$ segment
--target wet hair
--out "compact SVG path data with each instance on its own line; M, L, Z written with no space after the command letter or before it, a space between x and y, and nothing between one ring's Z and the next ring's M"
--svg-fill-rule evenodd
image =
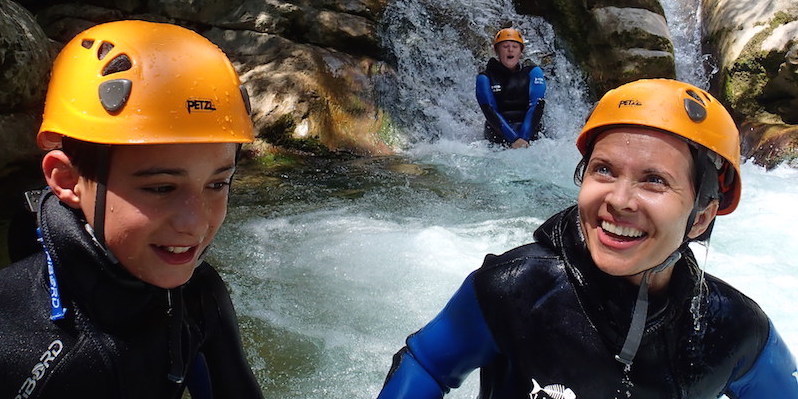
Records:
M105 144L101 144L79 140L66 136L62 137L62 150L69 158L72 163L77 169L80 175L90 180L97 181L100 174L100 161L103 156L109 156L113 146Z
M62 138L62 150L70 159L72 163L77 169L80 175L90 180L97 181L100 174L100 161L104 155L110 157L114 145L96 143L79 140L66 136ZM235 162L238 163L242 154L242 144L237 142ZM109 152L103 155L104 150Z
M719 188L719 171L714 158L719 157L715 153L698 144L680 136L664 131L686 142L690 151L692 160L693 187L696 194L694 205L688 225L692 225L694 214L706 208L714 200L722 201L722 194ZM595 142L593 141L589 145L585 153L577 165L574 172L573 178L576 185L581 186L587 166L593 151ZM704 233L693 239L688 239L685 233L685 239L691 241L699 241L703 242L708 241L714 224L714 219Z

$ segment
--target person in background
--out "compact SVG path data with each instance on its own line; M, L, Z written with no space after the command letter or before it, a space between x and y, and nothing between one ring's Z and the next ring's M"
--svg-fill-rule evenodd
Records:
M481 268L472 272L436 318L407 339L406 346L396 354L379 398L440 398L452 388L458 387L472 370L480 368L480 398L538 398L579 399L589 398L708 399L726 395L734 399L798 398L798 377L795 360L764 311L752 300L718 278L705 273L687 244L709 240L716 215L733 213L741 196L739 133L732 118L719 101L700 88L674 80L654 79L631 82L605 94L589 117L575 143L583 157L573 177L581 185L576 204L552 216L534 232L535 241L499 255L487 255Z
M37 216L41 251L0 270L0 398L181 398L187 384L193 386L192 398L262 398L262 394L245 357L232 303L222 278L203 258L226 214L229 191L241 145L254 140L248 97L230 61L221 50L197 33L174 25L137 21L119 21L94 26L69 41L55 60L37 143L47 151L41 163L47 186L41 193L29 193L29 204Z
M505 28L496 33L493 44L496 57L489 60L485 69L476 77L476 98L486 119L484 134L486 139L492 143L500 144L516 148L525 148L539 136L540 124L545 103L544 97L546 89L546 84L542 69L535 65L521 66L521 57L525 46L524 40L519 31L511 28Z

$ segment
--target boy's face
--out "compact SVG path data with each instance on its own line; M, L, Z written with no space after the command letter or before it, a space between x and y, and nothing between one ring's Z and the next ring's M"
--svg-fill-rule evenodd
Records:
M506 68L513 70L517 67L520 61L520 56L522 51L522 47L519 43L512 41L504 41L499 43L494 47L499 60Z
M211 242L225 217L230 183L235 167L235 144L180 144L115 146L112 152L107 189L105 228L106 245L128 271L141 280L161 288L172 288L187 282L199 262L199 257ZM95 226L93 217L96 194L96 183L80 177L76 190L80 195L80 207L91 225Z

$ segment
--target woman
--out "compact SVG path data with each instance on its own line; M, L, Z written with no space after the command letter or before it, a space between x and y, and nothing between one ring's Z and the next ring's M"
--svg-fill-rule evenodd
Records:
M506 28L496 33L494 40L494 49L496 57L489 60L485 70L478 75L476 81L476 98L486 118L484 137L493 143L506 145L515 148L528 147L530 142L537 139L543 110L546 86L542 68L533 65L521 66L520 62L524 47L524 39L516 29Z
M756 303L722 281L704 273L686 244L709 239L715 215L732 213L740 200L739 141L736 125L719 102L703 90L681 82L661 79L632 82L609 92L600 100L576 141L583 158L574 177L581 185L576 205L553 216L534 232L535 241L498 256L488 254L482 267L470 275L444 309L432 322L408 338L406 347L398 353L379 398L439 398L460 384L474 368L481 368L480 398L715 398L725 394L732 398L798 398L795 361L769 320Z

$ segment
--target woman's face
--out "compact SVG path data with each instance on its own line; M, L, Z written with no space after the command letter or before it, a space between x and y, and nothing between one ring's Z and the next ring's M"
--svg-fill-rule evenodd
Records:
M522 47L518 42L512 41L503 41L496 45L495 50L499 61L507 68L513 70L516 68L520 61L520 56L522 51Z
M640 273L661 263L682 244L688 219L694 204L695 193L692 181L693 161L687 143L671 135L642 127L618 127L601 133L598 137L587 165L578 198L580 217L588 248L595 264L604 272L616 276L630 276L630 280L638 284L641 277ZM689 237L696 237L704 231L714 216L717 207L714 203L707 210L700 212ZM672 268L655 276L652 286L667 284Z

